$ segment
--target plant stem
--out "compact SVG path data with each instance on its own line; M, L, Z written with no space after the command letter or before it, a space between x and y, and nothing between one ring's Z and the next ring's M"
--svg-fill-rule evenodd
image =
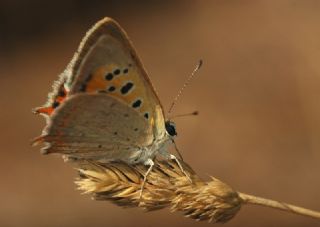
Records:
M244 203L249 204L261 205L262 206L270 207L289 212L302 215L307 216L318 219L320 219L320 212L300 207L285 203L259 197L242 193L238 193L242 199Z

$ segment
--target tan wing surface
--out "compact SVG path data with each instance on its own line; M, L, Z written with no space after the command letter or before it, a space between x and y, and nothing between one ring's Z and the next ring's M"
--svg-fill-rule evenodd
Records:
M44 129L44 134L39 141L48 143L48 146L43 148L43 153L59 153L73 155L77 157L81 157L103 159L116 159L129 160L135 157L136 153L144 142L145 138L151 133L147 121L140 117L138 113L115 99L112 97L108 97L103 94L76 94L63 103L59 109L52 116L49 125Z
M135 110L148 121L153 129L155 137L164 133L165 128L164 125L164 116L162 106L149 78L128 37L121 27L116 22L109 18L104 18L93 26L87 33L80 45L78 51L66 71L68 80L68 85L70 88L70 95L80 92L104 92L106 95L114 97L122 101Z

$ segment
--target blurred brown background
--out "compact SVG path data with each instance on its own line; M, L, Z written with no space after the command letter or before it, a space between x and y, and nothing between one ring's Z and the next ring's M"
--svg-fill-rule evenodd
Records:
M123 209L109 203L92 201L88 196L80 195L73 182L77 172L57 156L40 156L39 147L33 148L28 144L32 138L39 135L45 123L43 118L32 115L31 109L44 103L53 82L69 61L86 30L98 20L105 16L113 17L125 28L135 45L166 108L167 108L198 60L202 58L205 64L194 81L188 88L176 107L175 114L199 110L201 116L176 119L179 135L177 142L187 161L205 178L212 175L228 183L237 190L320 210L320 139L320 89L320 1L313 0L251 1L106 1L18 1L0 0L0 54L1 118L0 217L0 226L198 226L212 226L207 223L198 223L177 213L172 214L167 210L145 213L138 209ZM266 208L250 206L243 208L236 217L223 226L319 226L319 221Z

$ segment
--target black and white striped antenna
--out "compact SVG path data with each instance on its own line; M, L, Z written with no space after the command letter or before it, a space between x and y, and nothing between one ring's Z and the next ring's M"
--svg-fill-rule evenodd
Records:
M168 115L170 115L172 111L178 100L182 94L184 90L189 84L195 76L197 71L200 69L203 63L204 62L200 59L198 63L191 74L187 79L183 85L180 89L178 93L171 104L171 105L168 111ZM195 113L189 114L192 115L197 115L197 112L193 112Z

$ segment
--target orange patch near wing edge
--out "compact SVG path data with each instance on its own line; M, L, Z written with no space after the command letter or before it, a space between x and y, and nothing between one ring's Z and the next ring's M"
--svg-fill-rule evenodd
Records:
M64 85L61 85L58 92L55 97L52 101L50 105L48 106L40 107L33 110L34 113L37 114L44 114L50 116L57 107L66 99L67 93L66 88L65 90Z

